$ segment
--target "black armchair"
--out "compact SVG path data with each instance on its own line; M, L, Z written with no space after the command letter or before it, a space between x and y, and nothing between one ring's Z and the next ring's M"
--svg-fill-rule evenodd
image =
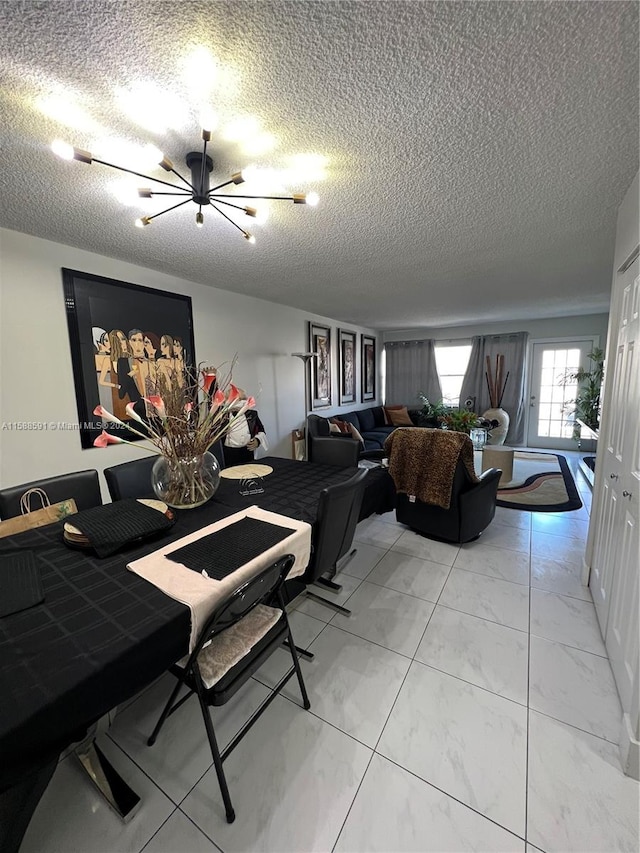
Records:
M308 442L308 459L312 462L342 467L356 467L361 450L361 443L348 434L331 434L328 419L310 414L307 418Z
M40 488L46 493L51 503L55 503L73 498L79 511L102 505L102 500L97 470L90 469L56 476L49 478L37 480L20 485L5 488L0 491L0 518L5 519L21 515L20 499L25 492L33 488Z
M487 470L478 478L473 472L473 449L469 437L461 433L438 430L408 428L396 431L386 442L390 453L390 472L396 484L397 495L396 512L397 520L429 538L460 544L477 538L492 520L495 514L496 497L501 471L494 468ZM450 496L447 506L443 506L438 497L444 494ZM431 497L426 499L427 492Z

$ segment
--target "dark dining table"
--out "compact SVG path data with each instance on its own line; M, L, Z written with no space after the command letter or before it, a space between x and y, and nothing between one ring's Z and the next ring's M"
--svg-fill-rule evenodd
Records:
M176 512L176 523L159 537L129 547L109 557L99 558L89 551L73 549L63 541L61 522L0 540L0 566L2 555L20 549L29 549L37 556L44 592L43 603L0 619L0 792L6 791L30 774L54 761L65 748L81 739L95 721L151 683L186 653L190 629L189 609L126 568L128 563L251 504L314 524L321 490L351 477L353 470L271 457L258 461L273 467L273 472L255 484L223 478L213 499L199 508ZM395 494L387 471L373 468L367 475L362 515L392 509Z

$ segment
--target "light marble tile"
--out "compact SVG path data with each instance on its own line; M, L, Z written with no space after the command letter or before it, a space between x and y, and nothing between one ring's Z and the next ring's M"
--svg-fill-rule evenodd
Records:
M567 562L545 558L534 555L531 558L531 586L540 589L565 595L587 601L592 601L590 590L581 583L582 569L580 562Z
M98 742L101 749L125 781L143 799L140 808L128 823L124 823L94 786L74 756L69 756L57 766L55 773L34 813L20 848L20 853L104 853L109 850L125 853L138 853L174 810L175 806L149 778L115 745L103 736Z
M608 660L590 653L532 636L530 650L530 684L529 703L531 708L618 744L622 722L622 712L614 680Z
M531 535L531 556L535 555L546 558L569 561L573 563L582 561L585 548L585 542L571 537L545 533L538 530L532 530Z
M304 663L304 675L313 713L367 745L375 747L410 664L408 658L354 635L329 625L311 645L310 649L315 655L314 661Z
M162 789L177 805L212 764L212 758L200 707L195 694L166 720L155 744L149 748L146 742L155 725L175 683L174 677L168 674L158 684L145 693L119 717L109 731L109 735ZM225 706L210 709L220 750L225 746L268 694L268 688L251 679Z
M531 529L531 513L528 511L520 510L497 506L495 512L494 521L509 526L518 527L529 530Z
M517 584L454 568L449 576L439 600L441 605L523 631L528 630L528 617L529 589L523 585Z
M528 644L528 634L523 632L438 605L435 609L415 656L418 661L527 706Z
M383 757L376 754L372 759L333 853L388 853L392 851L405 851L415 853L459 853L463 851L502 853L523 853L525 842Z
M638 782L624 775L621 769L618 747L594 736L535 712L530 711L529 758L528 837L532 844L549 853L564 853L569 850L584 853L635 853L639 849L638 808L640 790Z
M396 510L394 509L379 515L376 517L387 523L391 523L397 525L401 523L397 521L396 514ZM404 530L404 526L401 528Z
M526 708L504 698L418 663L413 662L377 748L378 752L511 831L523 837L525 820Z
M583 601L563 595L532 589L531 594L531 634L555 641L606 657L606 651L599 628L594 606L591 602Z
M386 550L393 545L402 534L404 528L381 520L380 518L373 516L359 522L356 528L354 539L355 542L363 542Z
M413 657L434 607L433 603L364 581L349 600L348 605L353 614L348 617L338 613L332 621L332 625L406 656Z
M361 580L343 572L337 580L343 588L339 593L320 586L312 585L308 587L309 592L319 596L330 602L344 606L351 595L361 584ZM295 610L310 616L326 623L330 622L336 612L333 608L314 601L303 593L296 599Z
M236 817L234 824L227 824L215 771L211 768L182 804L183 811L226 853L257 851L277 851L281 853L299 853L303 851L330 851L334 845L370 759L372 751L332 726L280 696L276 699L225 762L224 768Z
M480 540L468 543L464 547L471 549L475 544L491 545L512 551L521 552L528 554L530 546L530 532L528 528L516 527L498 522L494 521L481 534Z
M356 549L356 553L347 561L340 565L339 570L334 580L339 583L342 583L341 578L342 573L347 574L360 579L365 579L367 576L385 554L387 549L378 547L361 542L354 542L353 545Z
M469 544L462 546L454 564L455 568L479 573L500 579L527 585L529 584L529 554L487 544L483 541Z
M411 530L406 530L392 547L392 550L448 566L452 566L459 550L459 546L453 544L430 539Z
M589 524L587 520L583 519L571 518L569 513L558 514L542 513L532 513L532 529L536 531L573 538L586 542Z
M145 847L143 853L176 853L180 851L184 853L219 853L219 848L203 834L187 816L177 808L176 810Z
M367 578L369 582L374 583L431 601L435 603L438 599L450 570L448 566L415 557L396 551L389 551L380 561Z

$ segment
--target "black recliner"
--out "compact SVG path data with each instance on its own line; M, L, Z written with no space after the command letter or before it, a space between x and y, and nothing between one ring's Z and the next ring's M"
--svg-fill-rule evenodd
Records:
M417 532L430 538L460 544L476 539L492 520L495 514L497 489L502 471L491 468L478 477L471 474L468 469L473 467L473 450L469 437L463 434L435 430L406 428L398 431L386 442L390 455L390 472L396 484L396 519ZM413 488L424 498L420 488L426 484L433 487L440 493L448 492L448 485L451 484L449 507L434 502L426 502L409 493ZM458 453L457 460L454 455L449 468L442 459L453 449Z
M312 462L342 467L356 467L362 449L361 443L349 434L331 434L328 419L311 414L307 418L308 442L308 460Z

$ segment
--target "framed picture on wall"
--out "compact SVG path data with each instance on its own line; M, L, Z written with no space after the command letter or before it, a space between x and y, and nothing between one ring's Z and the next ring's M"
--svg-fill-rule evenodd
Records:
M137 437L122 426L102 420L92 413L99 404L117 418L139 429L140 425L128 416L126 407L130 402L142 417L145 413L144 397L155 393L155 383L159 374L187 370L195 364L195 350L191 298L69 269L62 269L63 281L81 444L83 448L90 448L103 430L133 442Z
M362 402L370 401L376 398L376 340L374 337L362 334L361 339L361 369L362 375L361 396Z
M310 365L311 375L311 404L310 409L316 409L331 406L331 331L329 327L309 322L309 351L317 354L316 358L311 359Z
M342 329L338 329L339 382L339 404L343 404L355 402L356 398L356 333Z

